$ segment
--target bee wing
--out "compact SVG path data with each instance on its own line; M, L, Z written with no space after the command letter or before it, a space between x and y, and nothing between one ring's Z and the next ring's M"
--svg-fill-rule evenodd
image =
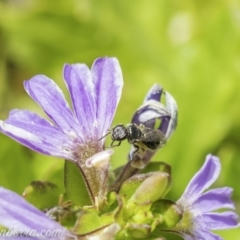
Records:
M145 140L154 141L158 140L165 141L165 137L163 133L160 130L156 129L145 128L142 132L143 132L143 135L136 140L142 141Z
M146 129L143 129L143 135L134 141L134 144L138 146L143 149L148 149L153 150L157 149L162 146L162 145L166 143L166 140L164 135L160 130L156 130L148 128L144 128Z

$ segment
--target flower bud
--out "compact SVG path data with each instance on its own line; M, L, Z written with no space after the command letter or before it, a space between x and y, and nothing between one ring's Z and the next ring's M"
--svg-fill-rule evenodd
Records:
M137 188L135 192L130 199L129 202L134 202L138 204L142 204L150 202L154 202L163 197L165 192L168 187L170 180L169 174L164 172L152 172L150 176L143 181L141 185Z

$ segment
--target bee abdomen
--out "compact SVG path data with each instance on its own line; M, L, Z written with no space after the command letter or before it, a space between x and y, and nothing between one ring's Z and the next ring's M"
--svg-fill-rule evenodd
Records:
M142 141L142 142L145 146L151 150L155 150L160 146L160 142L158 141Z

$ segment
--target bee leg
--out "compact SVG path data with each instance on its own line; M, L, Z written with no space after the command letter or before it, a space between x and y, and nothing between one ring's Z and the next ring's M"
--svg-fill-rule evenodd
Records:
M134 144L132 145L136 148L135 149L133 153L135 155L139 150L139 146L138 146Z
M113 140L110 146L113 147L117 147L121 145L121 141L120 141L116 144L114 146L114 142Z
M110 149L111 148L120 146L121 142L120 140L118 143L114 145L115 140L114 142L113 140L109 147L104 146L104 149Z

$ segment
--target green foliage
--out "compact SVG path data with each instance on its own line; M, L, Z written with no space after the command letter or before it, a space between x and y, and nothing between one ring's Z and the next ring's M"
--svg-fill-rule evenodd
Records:
M99 234L100 231L108 228L111 224L115 223L120 226L120 230L114 239L128 239L129 237L133 239L146 238L146 237L151 238L151 233L155 234L154 230L160 230L173 227L178 223L182 216L174 203L168 200L156 201L163 196L161 195L167 187L168 174L161 172L154 172L133 177L125 182L124 185L119 194L113 192L109 193L108 197L106 200L105 208L102 212L95 208L87 207L83 208L78 215L78 218L73 230L76 233L82 236L86 234ZM137 188L133 192L134 181ZM131 194L129 190L133 190Z
M23 195L25 199L36 207L42 210L48 209L58 205L59 197L61 193L57 186L56 185L49 182L33 181L30 185L26 187L23 193Z
M32 154L22 146L14 142L10 139L0 134L1 147L0 156L0 184L10 189L17 191L18 193L22 193L24 189L34 178L33 172L29 171L33 166L32 161Z
M178 222L181 220L182 216L181 210L180 212L179 209L173 201L165 199L161 199L161 200L155 202L152 206L152 210L158 212L160 212L164 218L164 222L161 227L165 229L169 229L173 228L176 224L176 222Z
M88 192L83 178L80 172L80 171L75 164L69 161L65 160L64 171L65 175L64 176L64 181L67 194L71 201L78 206L82 207L87 205L90 206L92 205L90 197Z
M234 188L234 199L238 207L237 211L240 215L240 190L239 186L240 158L240 93L240 67L240 50L238 46L240 39L239 3L233 0L213 1L183 1L154 0L110 1L85 0L75 1L39 0L31 1L24 0L20 1L0 1L0 118L5 119L10 109L17 108L28 109L43 114L33 101L28 98L22 87L22 82L36 74L41 73L53 78L62 87L61 75L62 67L65 62L85 62L89 64L98 56L116 56L121 64L125 81L125 86L114 124L130 122L132 114L141 103L147 91L156 81L174 96L179 106L179 120L177 130L167 145L153 158L157 161L165 161L172 166L173 188L168 197L174 200L178 199L189 180L201 165L206 154L210 152L220 157L223 168L220 178L215 184L216 187L228 185ZM56 159L39 155L37 162L34 153L8 139L4 136L0 136L1 149L0 154L0 185L7 187L20 193L33 180L42 180L49 181L53 178L56 183L61 183L62 176ZM120 148L116 149L112 162L114 168L126 162L126 158L129 147L127 143L123 143ZM240 234L239 230L224 232L224 239L234 239Z
M78 234L81 235L93 232L107 226L112 223L113 223L114 219L112 215L110 214L106 214L99 216L99 214L97 210L95 209L87 209L89 210L84 210L81 212L77 222L76 223L73 230Z

